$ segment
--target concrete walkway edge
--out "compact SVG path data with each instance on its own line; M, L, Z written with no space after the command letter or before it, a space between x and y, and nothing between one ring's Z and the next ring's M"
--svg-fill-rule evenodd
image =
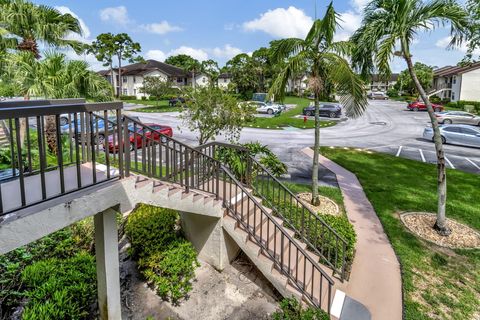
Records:
M380 221L373 207L367 198L360 183L355 175L327 158L320 156L318 163L337 175L338 184L343 196L347 215L357 234L356 252L349 281L345 289L347 295L359 301L369 309L374 320L401 320L403 316L402 286L400 265L398 260ZM303 152L313 159L313 149L305 148Z

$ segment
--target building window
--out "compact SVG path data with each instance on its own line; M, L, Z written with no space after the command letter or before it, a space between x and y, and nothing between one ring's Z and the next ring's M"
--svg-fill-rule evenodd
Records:
M451 96L451 100L454 101L455 101L455 92L452 92Z
M127 89L123 89L123 95L128 95L128 90Z
M227 83L227 79L225 78L223 79L224 83Z
M202 79L203 84L204 83L206 83L206 78L204 76Z
M183 83L183 79L182 78L178 78L176 79L177 83Z
M134 95L137 95L137 89L133 89Z
M133 83L136 83L136 77L134 75L133 79Z
M453 84L456 84L456 76L453 76Z
M122 79L123 83L127 83L127 77L126 76L122 76Z

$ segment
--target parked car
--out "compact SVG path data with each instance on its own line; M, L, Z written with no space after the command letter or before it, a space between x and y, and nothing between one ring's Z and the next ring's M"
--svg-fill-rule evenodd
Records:
M184 105L186 101L183 97L174 97L169 99L169 106L172 107L177 106L179 104Z
M444 125L440 126L441 139L443 143L460 145L467 146L476 147L480 148L480 129L477 127L467 125L457 124L453 124L451 125ZM424 138L433 141L433 130L431 127L427 127L424 129L423 136Z
M275 103L268 103L257 101L250 101L245 103L249 104L255 108L257 113L265 113L270 115L275 114L281 113L283 109L283 105L282 105Z
M342 108L340 104L330 103L320 103L319 110L319 115L322 117L336 118L340 118L342 114ZM303 115L310 116L314 116L315 110L315 105L311 105L303 109Z
M139 126L136 130L137 135L133 132L134 128L133 124L130 123L128 128L130 132L129 138L130 142L130 149L134 150L136 145L136 148L139 149L143 147L143 133L145 136L147 142L149 140L160 141L164 143L167 142L167 138L164 136L173 137L173 129L169 126L152 123L147 123L143 124L155 130L156 131L145 130L145 134L143 130L143 127ZM119 146L118 140L114 142L113 136L109 136L108 141L108 148L110 152L114 152L118 150Z
M423 102L417 101L413 101L407 105L407 109L411 111L427 111L427 107L426 106ZM444 111L444 107L441 105L432 103L432 106L435 112L440 112Z
M93 130L96 134L95 141L96 144L103 144L105 140L105 122L102 118L97 119L93 120ZM72 125L67 120L67 123L63 125L60 117L60 132L63 134L69 134L71 131L73 135L75 130L74 125L74 120L71 116ZM114 123L116 123L116 117L108 117L108 129L111 133L113 131ZM79 135L82 129L82 123L78 117L77 124L77 131ZM87 130L86 126L90 124L84 122L84 131ZM90 127L87 129L90 130ZM80 137L77 138L80 139Z
M474 114L462 111L446 111L444 112L440 112L435 114L437 119L439 123L446 124L450 124L454 123L459 124L466 124L480 126L480 117L475 115Z
M371 92L367 94L367 98L373 100L388 100L388 95L386 93L382 92Z

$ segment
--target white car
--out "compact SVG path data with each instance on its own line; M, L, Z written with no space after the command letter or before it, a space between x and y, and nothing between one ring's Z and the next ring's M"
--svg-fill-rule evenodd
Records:
M454 124L450 125L443 125L439 127L442 141L445 144L451 144L467 146L480 148L480 130L477 126L473 126L458 124ZM430 127L425 127L423 134L423 138L433 141L433 129Z
M280 105L276 103L268 103L256 101L249 101L248 104L255 107L257 113L265 113L270 115L279 113L284 109L283 105Z

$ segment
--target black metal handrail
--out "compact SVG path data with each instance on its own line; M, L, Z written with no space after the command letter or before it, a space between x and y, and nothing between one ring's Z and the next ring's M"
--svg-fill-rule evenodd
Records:
M294 286L307 297L313 305L321 307L323 285L323 281L327 281L328 298L330 302L333 281L309 255L255 199L225 166L213 157L211 152L206 153L182 143L171 137L162 134L153 128L140 122L125 116L123 125L128 128L128 135L124 138L126 142L125 149L130 149L132 154L125 152L126 176L131 171L161 180L177 183L185 188L187 193L190 188L211 193L218 199L222 192L224 205L228 211L246 230L255 242L273 261L281 273L288 277ZM248 199L245 206L254 206L261 211L261 216L274 224L273 234L281 234L281 238L288 247L287 251L277 252L276 246L271 251L262 235L260 226L260 235L254 233L258 231L250 225L250 221L243 221L243 212L238 212L238 208L232 204L232 195L239 192ZM299 278L305 275L307 267L316 270L317 274L321 276L318 296L314 291L314 278L309 285L303 280ZM299 260L299 256L305 257L302 262L309 265L304 267L304 275L300 275L298 273L298 265L294 269L290 251L293 247L297 252L296 264ZM138 136L142 140L141 148L137 148L137 143L130 144L132 134L135 142ZM161 138L151 138L151 132L158 132ZM288 264L283 260L285 255L289 257ZM157 170L160 165L165 170ZM140 157L138 149L142 149ZM233 187L236 193L231 193ZM227 185L230 190L226 191Z
M218 142L212 142L198 147L198 149L214 157L216 149L221 147L226 148L232 148L240 152L244 153L249 168L245 173L248 177L241 179L246 182L248 187L253 189L258 196L262 198L273 211L275 215L283 219L302 241L306 243L310 249L314 252L321 258L323 262L339 274L342 280L347 279L347 269L351 261L347 261L347 241L340 235L317 214L307 206L286 186L257 160L248 154L248 150L244 147ZM255 170L256 174L252 174Z
M98 138L103 135L110 135L106 119L109 113L114 113L117 121L121 121L121 110L124 105L120 102L99 103L85 104L80 98L71 100L53 100L0 102L0 119L6 123L8 133L8 149L2 150L3 162L8 161L8 168L4 168L0 185L0 216L33 205L119 177L123 175L123 166L119 165L118 174L111 174L110 169L111 156L103 148ZM11 188L6 190L15 190L19 197L18 203L1 196L4 188ZM112 133L118 137L122 135L121 127L112 127ZM98 164L107 164L107 170L97 170ZM67 123L62 126L60 118L68 118ZM104 121L104 129L101 129L100 121Z
M314 305L320 308L323 300L323 282L324 278L328 282L327 291L328 296L327 305L327 311L330 312L331 291L334 282L319 265L286 231L274 218L236 178L234 174L230 172L228 168L221 164L223 187L224 189L223 194L236 195L233 197L224 197L223 202L229 213L242 227L248 234L250 239L254 239L257 245L261 248L262 252L272 259L277 269L290 280L293 285ZM253 227L249 219L257 219L257 208L260 212L260 225L258 228L256 221L253 221ZM316 291L315 289L315 270L320 276L320 283ZM280 252L277 251L277 231L280 235ZM307 279L306 277L309 267L311 271L311 278ZM263 228L267 229L267 240L263 235ZM303 260L303 273L299 274L298 270L301 266ZM253 218L249 216L250 209L254 211ZM265 228L263 222L264 217L267 219L267 223ZM273 233L273 242L269 239ZM269 230L272 223L274 230ZM234 192L232 192L232 185L235 187ZM248 199L245 204L244 198ZM237 201L239 195L241 200ZM230 188L229 193L226 188ZM244 209L246 209L246 219Z

